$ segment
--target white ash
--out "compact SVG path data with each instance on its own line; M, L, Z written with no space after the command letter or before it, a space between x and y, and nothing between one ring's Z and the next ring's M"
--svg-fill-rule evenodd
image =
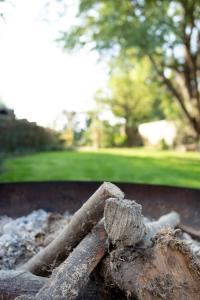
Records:
M143 222L146 224L151 222L155 220L151 218L151 219L148 217L143 216Z
M33 234L36 232L43 230L45 230L45 222L48 216L48 213L41 209L41 210L34 211L30 214L28 216L24 216L11 221L11 222L6 223L4 227L3 228L3 233L7 233L5 234L12 233L20 233L20 231L24 231L32 235Z
M200 258L200 241L198 241L192 238L188 233L184 232L183 231L179 237L179 238L184 241L184 242L190 249L193 255L195 255L199 260ZM146 225L150 224L156 220L150 217L143 217L144 222Z
M7 216L0 216L0 236L4 233L4 229L3 229L5 224L7 224L7 223L12 221L13 219Z
M40 210L34 211L30 214L26 216L21 217L14 220L6 216L1 216L0 219L0 270L14 269L18 266L23 263L31 257L40 250L43 246L42 242L48 234L49 226L49 217L53 215L41 209ZM62 221L69 222L69 214L66 214L66 217L61 216Z
M200 242L196 240L195 240L188 234L184 232L183 233L181 239L184 240L184 243L189 246L189 247L193 254L199 258L200 260Z

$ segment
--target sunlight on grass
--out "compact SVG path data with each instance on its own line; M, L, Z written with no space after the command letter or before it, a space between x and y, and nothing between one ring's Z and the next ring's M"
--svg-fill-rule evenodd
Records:
M127 149L104 149L96 150L82 149L79 151L70 151L48 152L39 153L20 157L7 159L4 165L4 172L0 176L0 182L17 181L32 181L55 180L94 180L102 181L106 180L113 181L134 182L180 186L195 187L200 188L200 153L181 153L170 151L157 151L150 149L139 148L133 149Z

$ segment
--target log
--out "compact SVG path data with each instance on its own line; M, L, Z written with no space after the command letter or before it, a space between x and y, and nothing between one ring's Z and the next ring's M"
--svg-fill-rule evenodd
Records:
M195 300L200 299L200 262L192 254L189 248L185 245L184 241L177 239L174 232L166 231L158 234L154 242L155 242L154 246L149 248L143 249L125 248L127 249L117 249L111 252L104 260L101 267L101 273L107 285L113 284L119 288L131 299L134 297L139 300L158 300L163 299L170 300L177 299L185 300L191 299Z
M29 295L35 295L42 286L49 280L43 277L36 276L28 272L21 271L17 271L11 270L13 271L0 271L0 299L8 300L14 299L18 296L22 294Z
M81 292L87 284L91 273L105 254L107 246L106 244L107 236L106 232L104 228L104 224L103 220L97 224L92 231L92 232L87 235L73 251L65 261L58 268L54 270L50 279L38 293L34 299L40 300L45 299L51 300L56 299L63 300L67 299L70 300L77 299Z
M180 229L188 234L193 238L199 241L200 241L200 230L197 230L187 225L181 224L179 224L178 228L180 228Z
M134 201L125 199L118 201L112 198L107 200L104 211L105 223L105 228L107 232L109 238L114 246L115 244L119 247L133 246L141 242L140 246L145 248L150 246L152 237L161 229L168 228L174 228L179 224L180 220L179 214L172 212L168 214L161 217L158 221L146 223L144 218L141 213L142 207Z
M105 224L105 228L107 232L108 236L111 241L113 245L122 246L132 246L139 242L143 238L144 234L145 227L143 221L143 217L141 213L142 209L142 206L138 204L134 201L123 199L121 202L114 198L111 198L106 201L104 212Z
M50 273L52 269L56 266L58 261L62 261L69 255L72 250L83 238L102 217L104 209L105 200L111 197L115 197L120 199L124 197L123 193L118 187L113 184L108 182L104 182L99 188L83 205L73 216L70 222L50 244L38 253L26 263L21 268L25 270L37 275L45 274Z
M126 296L123 294L124 293L115 287L114 290L110 287L105 286L103 282L99 277L98 275L95 274L95 279L94 278L90 279L86 287L82 290L80 294L76 299L77 300L123 300L127 300ZM35 300L34 296L22 295L14 299L17 300ZM44 300L49 300L46 298L44 298ZM97 279L96 276L98 277Z

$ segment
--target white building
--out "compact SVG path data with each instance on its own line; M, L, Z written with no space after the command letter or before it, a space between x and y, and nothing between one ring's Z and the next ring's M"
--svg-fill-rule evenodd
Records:
M159 120L161 121L157 121L146 123L142 123L144 124L139 125L138 129L141 136L146 139L149 143L149 144L154 145L158 144L161 140L164 140L165 141L167 145L171 146L173 143L175 139L177 133L177 129L173 121Z

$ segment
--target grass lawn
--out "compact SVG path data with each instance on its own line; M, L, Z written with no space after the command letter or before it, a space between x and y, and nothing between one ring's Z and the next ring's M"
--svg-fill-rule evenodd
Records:
M132 182L158 184L191 187L195 187L200 188L200 153L179 153L168 151L158 151L136 148L138 149L111 149L71 151L46 152L6 159L4 166L4 171L0 176L0 182L26 181L71 180L99 180Z

